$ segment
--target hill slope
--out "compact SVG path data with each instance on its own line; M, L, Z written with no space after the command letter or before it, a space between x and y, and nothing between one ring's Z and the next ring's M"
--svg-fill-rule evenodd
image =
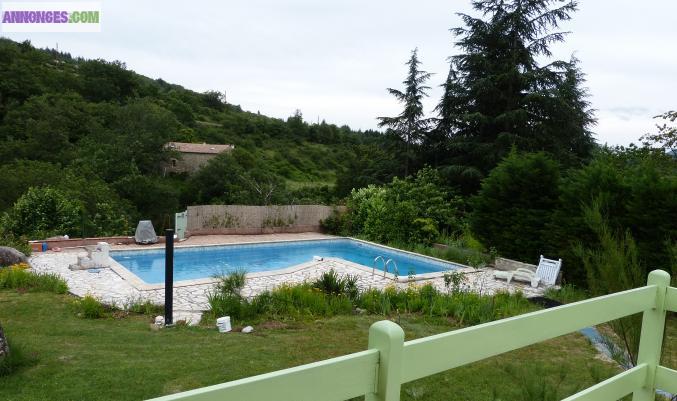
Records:
M381 141L383 136L375 132L356 132L345 126L306 123L299 112L285 121L244 111L238 106L225 103L218 92L197 93L159 79L153 80L128 70L124 63L82 59L52 50L36 49L29 42L19 43L0 38L0 187L0 212L5 211L31 186L50 185L78 202L82 208L82 234L92 235L108 229L96 227L95 216L102 213L123 215L130 223L139 218L152 218L160 228L169 221L171 214L192 203L216 202L258 204L266 202L285 203L331 202L335 197L334 185L337 179ZM162 163L171 156L162 147L167 141L200 142L237 145L232 155L220 157L196 176L175 175L166 177L162 175ZM275 195L265 199L257 194L262 185L269 188ZM343 193L350 188L343 184ZM385 181L391 173L384 173Z

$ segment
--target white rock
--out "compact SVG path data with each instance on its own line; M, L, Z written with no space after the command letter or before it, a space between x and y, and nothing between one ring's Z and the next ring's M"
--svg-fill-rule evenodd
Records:
M164 325L164 317L162 316L157 316L155 319L155 324L160 326Z
M254 328L251 326L247 326L242 329L242 333L250 333L254 331Z

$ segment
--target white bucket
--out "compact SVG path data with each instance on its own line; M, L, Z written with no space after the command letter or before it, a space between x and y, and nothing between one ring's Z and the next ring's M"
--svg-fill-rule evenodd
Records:
M228 316L217 318L216 325L219 330L219 332L229 332L232 330L230 318L229 316Z

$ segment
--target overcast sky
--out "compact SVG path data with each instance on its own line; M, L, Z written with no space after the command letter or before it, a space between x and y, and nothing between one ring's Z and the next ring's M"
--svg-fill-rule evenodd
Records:
M387 116L399 113L399 104L385 92L387 87L399 88L406 73L404 64L413 48L418 46L424 69L435 74L431 82L430 98L424 103L429 114L441 95L439 85L445 80L448 69L447 57L457 52L448 29L461 24L456 12L471 12L469 0L440 1L347 0L239 1L159 1L103 0L102 33L2 33L15 40L31 40L37 47L56 47L77 56L124 61L130 69L147 76L162 79L198 91L213 90L226 91L228 102L271 116L285 118L299 108L307 121L321 120L358 129L376 128L376 116ZM625 145L654 129L653 115L677 108L677 0L615 0L580 2L579 11L561 28L571 32L566 42L553 48L556 57L567 59L573 54L580 59L598 121L595 131L598 142Z

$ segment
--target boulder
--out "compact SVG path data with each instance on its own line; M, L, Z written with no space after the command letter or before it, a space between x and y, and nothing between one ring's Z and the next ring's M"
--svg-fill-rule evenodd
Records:
M250 333L254 331L254 328L251 326L247 326L245 327L240 331L243 333Z
M8 355L9 355L9 346L1 325L0 326L0 360L1 360Z
M10 247L0 246L0 266L7 266L16 264L21 263L27 263L28 261L27 257L21 252L15 249Z

